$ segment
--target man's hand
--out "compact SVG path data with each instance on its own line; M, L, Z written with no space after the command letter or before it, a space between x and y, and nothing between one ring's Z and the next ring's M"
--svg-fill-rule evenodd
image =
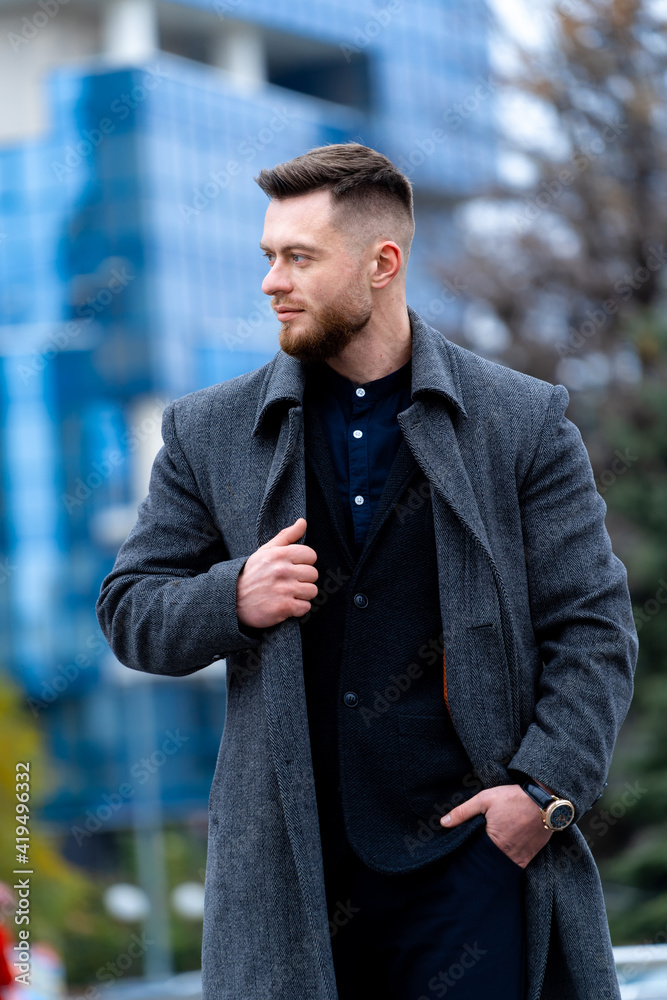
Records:
M320 576L314 565L317 555L314 549L304 544L296 544L306 529L306 519L301 517L291 525L283 529L251 555L244 565L237 579L236 602L238 619L241 624L255 628L265 628L281 622L291 616L301 616L311 609L310 601L319 593L315 580Z
M478 814L485 815L487 832L491 840L513 861L523 869L548 841L553 833L544 827L539 807L518 784L496 786L483 790L452 810L439 821L446 827L454 827Z

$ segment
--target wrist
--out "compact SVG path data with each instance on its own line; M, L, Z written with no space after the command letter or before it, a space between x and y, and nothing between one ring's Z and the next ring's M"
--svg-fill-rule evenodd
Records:
M510 769L509 773L517 784L522 786L526 782L530 782L537 785L543 789L549 794L552 795L556 794L551 788L532 776L526 772L515 769Z
M536 784L543 789L552 796L556 794L553 790L547 786L537 779L529 776L529 780Z

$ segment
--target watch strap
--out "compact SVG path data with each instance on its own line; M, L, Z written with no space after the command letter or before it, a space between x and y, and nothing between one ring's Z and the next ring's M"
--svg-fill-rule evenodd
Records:
M522 789L536 802L541 809L545 809L558 797L549 793L544 788L529 780L521 785Z

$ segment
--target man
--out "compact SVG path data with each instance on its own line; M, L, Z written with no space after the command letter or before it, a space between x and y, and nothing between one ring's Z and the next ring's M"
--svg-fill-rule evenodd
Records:
M181 676L227 658L227 715L210 797L203 951L203 1000L357 1000L358 996L416 1000L453 994L460 1000L494 997L533 1000L600 1000L619 997L598 871L577 822L602 792L617 734L630 702L638 647L624 566L613 553L587 453L576 427L564 415L568 391L479 357L447 340L405 303L405 274L414 228L411 184L385 156L355 142L318 147L255 178L270 198L260 245L270 264L263 286L281 323L279 351L266 366L168 403L147 497L97 600L98 619L118 660L136 670Z

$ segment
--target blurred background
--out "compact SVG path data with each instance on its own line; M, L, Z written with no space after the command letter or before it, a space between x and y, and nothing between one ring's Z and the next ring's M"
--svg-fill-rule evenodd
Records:
M119 665L102 636L94 611L100 585L134 522L160 442L161 413L168 400L261 366L276 354L279 325L260 286L266 269L259 247L267 201L252 176L317 145L354 140L381 150L409 176L414 186L416 233L408 269L407 302L446 336L483 356L569 388L568 416L579 425L590 455L615 551L626 565L641 645L635 699L623 728L604 796L580 823L600 867L625 997L666 997L667 930L667 391L667 103L667 2L564 0L530 6L515 0L190 0L0 0L0 815L0 879L10 887L29 869L33 983L1 987L3 997L74 995L198 995L208 796L225 715L225 661L179 679L145 676ZM31 810L25 851L16 854L17 764L31 764L20 811ZM17 936L18 889L0 891L1 929L8 950Z

